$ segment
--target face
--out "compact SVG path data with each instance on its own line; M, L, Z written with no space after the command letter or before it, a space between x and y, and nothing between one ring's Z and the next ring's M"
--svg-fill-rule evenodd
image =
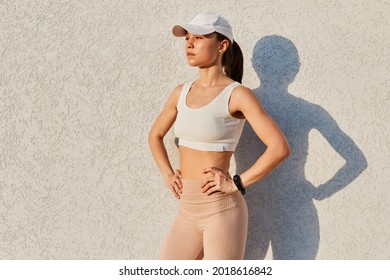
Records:
M197 66L201 68L209 67L221 63L222 56L224 51L226 50L224 41L218 41L215 33L210 34L206 35L198 35L187 32L185 39L185 50L188 63L191 66Z

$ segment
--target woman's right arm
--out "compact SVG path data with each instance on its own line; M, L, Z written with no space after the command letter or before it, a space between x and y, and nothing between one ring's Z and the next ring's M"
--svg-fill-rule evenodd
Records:
M174 89L166 104L164 108L157 118L151 129L149 133L149 145L151 149L152 154L159 168L166 183L177 199L179 200L182 186L181 179L181 174L179 170L174 171L170 163L168 155L164 144L163 139L166 134L172 126L176 119L177 113L177 105L182 87L182 85L180 85Z

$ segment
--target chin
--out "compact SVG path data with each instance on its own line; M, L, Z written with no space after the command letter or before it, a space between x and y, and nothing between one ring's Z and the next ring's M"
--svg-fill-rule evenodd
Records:
M187 62L189 66L194 66L192 67L198 66L198 64L194 62L188 61Z

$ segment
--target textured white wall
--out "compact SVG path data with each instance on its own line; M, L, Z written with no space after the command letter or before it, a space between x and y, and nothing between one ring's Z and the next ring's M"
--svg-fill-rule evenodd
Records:
M247 1L194 1L82 0L54 1L4 0L0 5L0 259L155 259L166 231L176 211L176 203L164 185L147 145L147 135L151 125L171 91L177 84L195 78L197 70L187 67L182 50L183 40L171 36L170 29L175 23L188 21L200 11L214 11L229 19L244 53L245 63L244 84L253 89L286 134L292 148L292 156L270 176L250 189L246 197L250 212L250 225L246 258L363 259L390 259L389 191L389 129L390 1L283 1L279 0ZM250 129L246 127L232 167L240 172L249 166L264 149ZM171 131L165 139L173 165L177 166L177 153Z

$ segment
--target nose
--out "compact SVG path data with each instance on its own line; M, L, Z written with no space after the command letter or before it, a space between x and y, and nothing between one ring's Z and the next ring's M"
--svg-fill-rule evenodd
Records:
M193 48L193 40L192 36L188 36L190 37L187 37L186 44L186 48L188 49Z

